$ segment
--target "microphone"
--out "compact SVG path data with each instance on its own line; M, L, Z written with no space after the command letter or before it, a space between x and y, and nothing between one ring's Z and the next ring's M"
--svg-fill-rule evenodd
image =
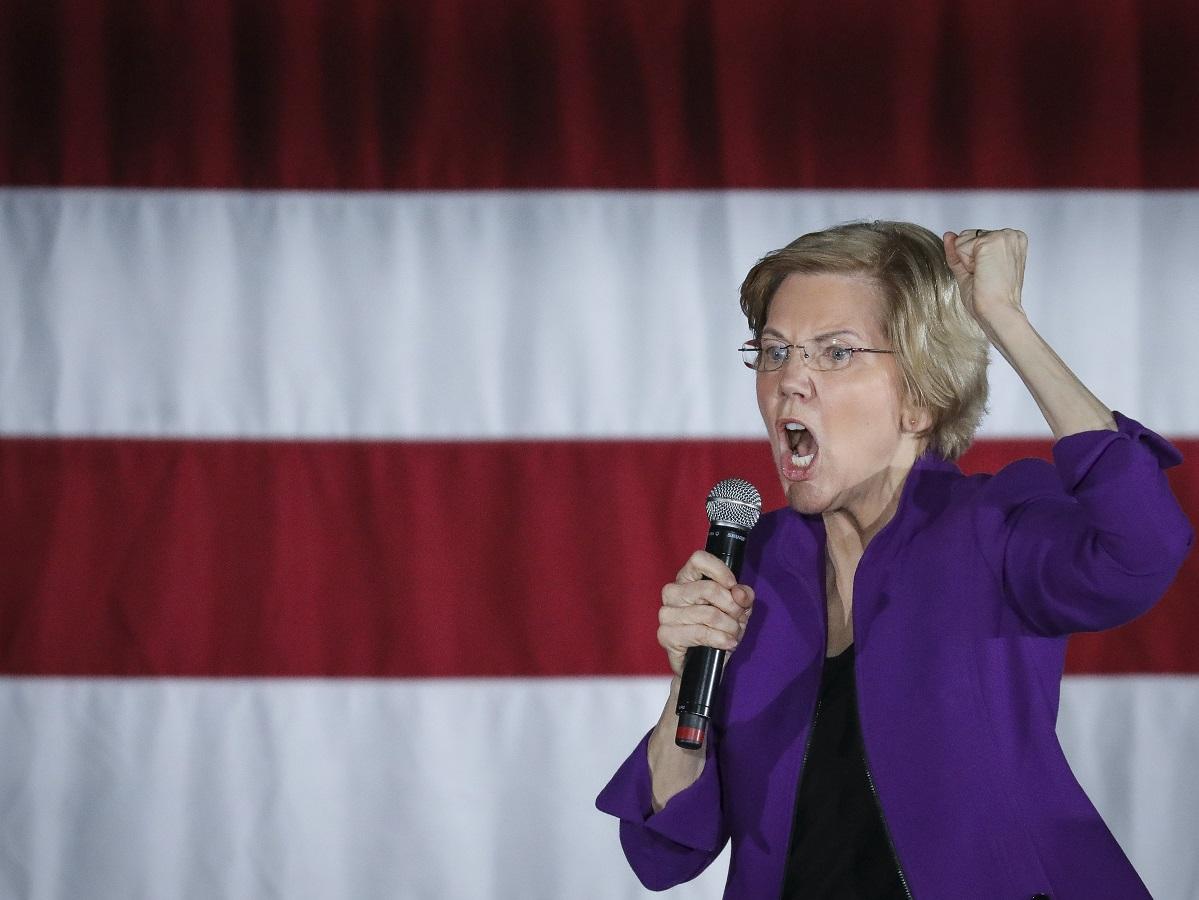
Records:
M744 479L733 478L722 481L713 487L707 498L706 509L710 524L705 550L722 560L739 580L747 534L756 525L761 513L761 497L756 488ZM678 722L675 741L678 746L688 749L702 749L707 734L714 697L722 675L727 651L698 645L689 648L686 652L677 708Z

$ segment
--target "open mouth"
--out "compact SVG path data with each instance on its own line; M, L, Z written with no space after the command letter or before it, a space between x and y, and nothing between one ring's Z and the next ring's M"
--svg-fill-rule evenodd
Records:
M783 424L783 434L786 440L790 455L785 461L790 463L790 467L801 471L808 470L816 456L818 449L816 440L807 427L800 422L790 421Z

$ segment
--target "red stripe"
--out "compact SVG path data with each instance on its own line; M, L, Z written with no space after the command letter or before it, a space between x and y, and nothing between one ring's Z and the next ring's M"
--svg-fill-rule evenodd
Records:
M1183 0L1147 4L1002 0L983 4L932 2L905 4L714 0L710 3L565 0L384 2L380 0L209 0L199 3L135 0L50 3L28 0L0 4L0 184L354 189L581 187L625 188L774 187L1199 187L1194 149L1199 133L1199 7Z
M665 664L654 637L659 588L704 535L702 500L712 483L733 473L772 487L769 457L758 442L355 443L0 439L0 671L18 674L256 676L535 676L663 673ZM1199 672L1193 637L1199 630L1199 563L1193 555L1170 594L1154 611L1129 627L1072 641L1071 672ZM965 463L969 469L991 469L1019 455L1048 454L1044 442L982 442ZM1199 472L1193 464L1173 470L1173 483L1186 508L1199 511Z

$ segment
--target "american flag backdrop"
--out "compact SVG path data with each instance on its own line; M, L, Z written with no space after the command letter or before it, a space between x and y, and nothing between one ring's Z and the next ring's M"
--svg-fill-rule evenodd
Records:
M1187 2L781 3L548 0L204 0L11 0L0 12L0 898L623 898L643 895L593 797L661 710L669 671L654 638L660 587L704 538L704 494L730 474L756 482L771 509L782 502L747 373L733 351L747 335L735 289L760 254L812 229L857 218L898 218L944 229L1019 226L1031 236L1025 302L1034 323L1098 396L1174 440L1190 459L1169 476L1194 521L1199 511L1199 10ZM1193 556L1159 607L1125 628L1071 639L1059 729L1066 756L1156 898L1198 898L1199 561ZM962 468L990 471L1021 455L1049 456L1049 431L1012 370L994 358L990 413ZM724 860L673 896L719 897Z

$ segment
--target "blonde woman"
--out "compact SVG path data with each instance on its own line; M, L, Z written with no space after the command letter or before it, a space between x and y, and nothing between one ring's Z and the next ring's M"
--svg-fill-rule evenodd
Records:
M1181 461L1170 443L1096 400L1033 329L1020 304L1027 239L1021 231L971 229L942 237L908 223L878 222L843 226L804 236L755 264L742 286L741 303L754 337L741 351L756 380L758 403L787 503L752 530L740 584L716 557L697 551L663 590L658 636L676 676L661 718L603 791L596 804L618 818L626 857L645 885L659 890L692 878L732 841L726 898L1137 898L1149 894L1072 775L1054 733L1067 635L1113 627L1142 614L1165 591L1193 537L1161 470ZM992 476L965 477L953 462L967 447L985 409L988 342L1012 364L1038 403L1055 437L1054 462L1023 460ZM731 651L706 747L696 752L675 746L675 704L685 651L698 644Z

